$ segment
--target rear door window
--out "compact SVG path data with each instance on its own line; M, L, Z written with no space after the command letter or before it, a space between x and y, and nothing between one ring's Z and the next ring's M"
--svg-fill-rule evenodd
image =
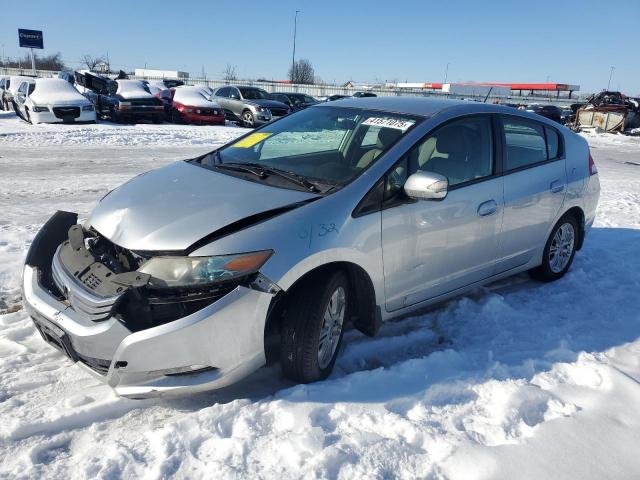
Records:
M503 123L506 149L505 170L512 170L546 161L548 159L547 146L545 138L544 126L536 122L514 117L503 117Z

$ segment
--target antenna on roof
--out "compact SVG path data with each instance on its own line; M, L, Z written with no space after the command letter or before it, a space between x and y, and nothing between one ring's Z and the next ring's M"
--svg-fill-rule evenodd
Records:
M483 103L487 103L486 102L489 96L490 95L493 88L493 86L491 86L487 94L484 99Z

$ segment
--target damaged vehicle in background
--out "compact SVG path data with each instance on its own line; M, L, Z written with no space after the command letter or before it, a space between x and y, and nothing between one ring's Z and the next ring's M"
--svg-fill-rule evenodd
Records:
M0 101L2 104L2 109L6 111L14 110L14 96L20 85L23 81L29 81L34 79L34 77L28 76L9 76L4 79L0 89Z
M271 95L273 99L281 102L285 104L293 111L297 111L319 103L319 101L309 95L301 93L293 92L273 92Z
M597 172L585 139L545 118L498 105L405 97L350 99L310 107L249 133L210 153L140 175L107 194L81 225L76 213L58 212L37 233L24 262L23 301L42 338L124 396L135 398L200 391L229 385L277 357L286 376L297 382L311 382L329 377L338 355L345 327L351 325L368 335L375 335L382 321L404 315L490 282L524 271L543 281L557 280L567 272L594 220L600 187Z
M260 88L245 86L226 86L216 90L212 99L221 105L225 112L226 118L231 121L240 122L243 126L251 128L265 124L277 119L290 113L290 109L286 104L272 99L271 95L266 91Z
M163 101L153 96L147 85L141 81L137 80L120 79L116 80L87 71L75 71L75 81L78 88L94 105L98 116L109 119L114 122L118 123L127 121L132 122L146 120L161 124L165 116L165 107Z
M208 97L202 87L196 86L182 86L171 90L173 101L171 113L171 120L175 123L221 125L225 125L225 115L220 105Z
M585 104L575 104L571 106L575 111L575 118L572 126L577 130L590 127L599 128L607 132L612 132L629 133L636 130L640 127L640 100L628 97L620 92L603 90L602 92L590 96Z
M14 102L16 113L28 122L33 124L42 123L74 123L78 122L89 123L96 123L96 114L94 106L89 100L79 93L77 89L67 81L59 78L39 78L22 81L15 95Z

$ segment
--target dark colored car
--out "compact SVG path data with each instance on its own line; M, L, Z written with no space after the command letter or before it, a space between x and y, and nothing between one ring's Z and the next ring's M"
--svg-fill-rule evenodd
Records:
M357 98L372 97L377 97L376 93L359 91L353 94L353 97Z
M117 123L126 121L135 122L142 120L148 120L157 123L162 123L165 117L165 109L163 101L153 96L148 86L141 81L122 79L114 80L94 73L76 71L75 80L81 91L95 106L97 115L103 118L108 118Z
M562 112L560 108L554 105L542 105L534 104L526 107L526 111L535 113L542 116L550 119L558 123L562 123Z
M300 110L312 105L319 103L316 99L309 95L301 93L293 92L275 92L271 94L274 100L276 100L286 104L294 111Z
M350 96L346 95L336 94L328 97L327 96L326 102L333 101L339 100L345 98L350 98Z

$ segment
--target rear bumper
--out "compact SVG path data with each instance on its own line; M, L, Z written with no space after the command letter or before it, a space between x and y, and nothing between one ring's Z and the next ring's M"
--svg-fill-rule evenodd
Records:
M98 378L112 387L118 395L134 398L190 393L218 388L231 384L254 371L265 363L264 342L264 327L273 294L240 285L223 297L199 311L165 324L135 332L130 331L117 315L98 321L91 320L79 311L75 311L66 301L55 297L41 282L45 268L40 261L38 265L25 264L23 282L24 304L38 330L46 341ZM32 248L51 249L45 244L35 239ZM30 250L27 260L34 256Z
M225 115L211 116L201 115L190 113L179 113L182 120L188 123L200 123L214 125L225 125Z

